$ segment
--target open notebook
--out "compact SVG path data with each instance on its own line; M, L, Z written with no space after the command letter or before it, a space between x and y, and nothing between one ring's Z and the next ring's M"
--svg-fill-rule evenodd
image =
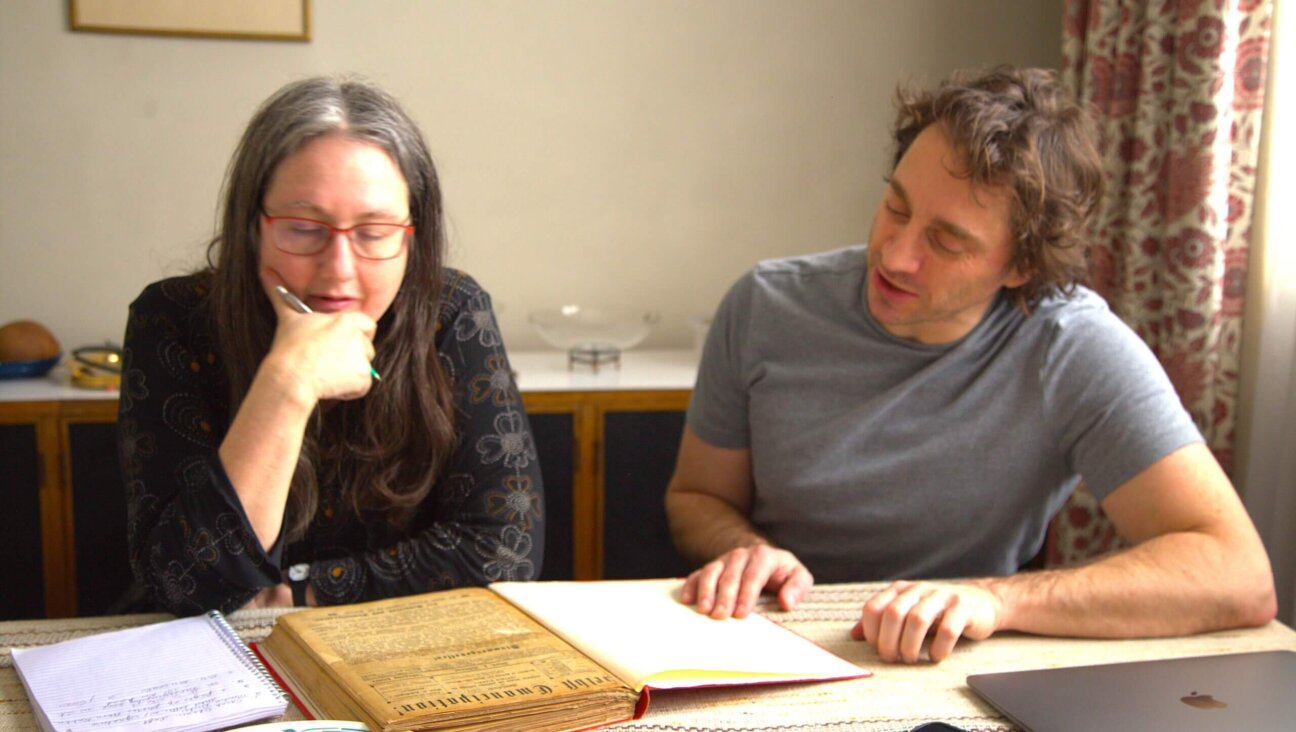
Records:
M103 633L29 649L13 648L13 663L32 704L34 716L45 732L112 730L137 730L144 732L212 730L283 715L288 700L218 611L208 614Z

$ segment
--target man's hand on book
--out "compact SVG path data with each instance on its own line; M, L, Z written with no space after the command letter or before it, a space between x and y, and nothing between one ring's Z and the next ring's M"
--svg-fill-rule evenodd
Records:
M790 610L807 594L814 581L810 572L791 552L765 544L758 544L753 546L735 548L690 574L681 590L681 602L690 605L696 605L699 612L720 619L731 616L739 618L744 617L753 610L761 592L766 589L776 592L781 610Z

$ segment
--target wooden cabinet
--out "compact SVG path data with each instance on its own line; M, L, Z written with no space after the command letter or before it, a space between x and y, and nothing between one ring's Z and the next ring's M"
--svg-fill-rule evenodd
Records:
M680 575L686 570L670 543L661 500L673 468L696 366L692 353L684 352L627 352L621 370L567 371L562 353L516 353L511 359L521 387L541 465L546 494L546 546L542 579L624 578ZM0 586L7 588L0 602L0 619L94 615L108 611L128 585L125 501L115 442L117 403L115 397L53 386L30 392L32 385L0 382L0 493L4 498L0 521Z
M35 423L8 424L0 421L0 494L3 498L0 514L0 553L4 558L0 563L0 586L5 587L6 600L0 604L0 620L40 617L44 614L45 600L44 576L40 509L42 468L37 447L39 425Z
M126 548L124 494L115 448L116 399L0 400L0 493L5 497L0 519L1 541L12 547L0 565L0 586L6 587L6 597L0 604L0 618L103 614L129 583Z
M668 534L663 505L664 491L674 466L689 396L686 390L657 391L524 392L524 400L537 444L546 493L547 527L544 579L615 579L681 575L684 565L675 553ZM564 436L571 437L567 445L561 444Z
M528 416L541 467L545 490L545 544L544 561L539 578L546 580L569 580L574 578L573 523L573 491L577 462L574 426L577 416L572 412L535 413L528 405Z
M613 579L683 575L686 568L670 541L664 510L664 490L673 471L688 402L697 371L697 353L682 351L631 351L623 354L621 368L592 372L584 368L567 369L565 354L553 352L524 352L510 355L536 441L545 485L547 518L545 567L541 579Z
M598 485L601 489L603 508L601 515L601 563L595 576L620 579L684 576L690 569L673 547L664 507L664 490L672 475L684 425L688 394L682 392L673 406L660 402L661 411L646 411L641 407L632 411L608 411L604 413Z

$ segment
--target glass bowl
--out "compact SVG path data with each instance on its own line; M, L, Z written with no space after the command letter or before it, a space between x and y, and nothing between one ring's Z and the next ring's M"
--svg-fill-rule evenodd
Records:
M553 308L534 310L528 314L528 321L541 337L551 346L568 351L568 368L576 364L589 365L596 369L603 363L612 363L619 367L621 351L637 345L649 334L659 319L658 313L621 305L586 305L568 304Z

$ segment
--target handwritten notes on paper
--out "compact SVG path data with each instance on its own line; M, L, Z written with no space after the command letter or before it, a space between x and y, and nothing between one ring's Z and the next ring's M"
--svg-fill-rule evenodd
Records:
M155 722L176 718L205 717L215 714L239 701L229 697L225 690L222 674L208 674L203 676L159 684L122 693L96 694L43 709L55 728L84 729L107 729L115 727L141 729Z
M43 647L13 650L14 664L32 701L33 711L44 730L135 730L158 732L169 730L206 730L282 715L287 701L218 614L176 620L80 638Z

